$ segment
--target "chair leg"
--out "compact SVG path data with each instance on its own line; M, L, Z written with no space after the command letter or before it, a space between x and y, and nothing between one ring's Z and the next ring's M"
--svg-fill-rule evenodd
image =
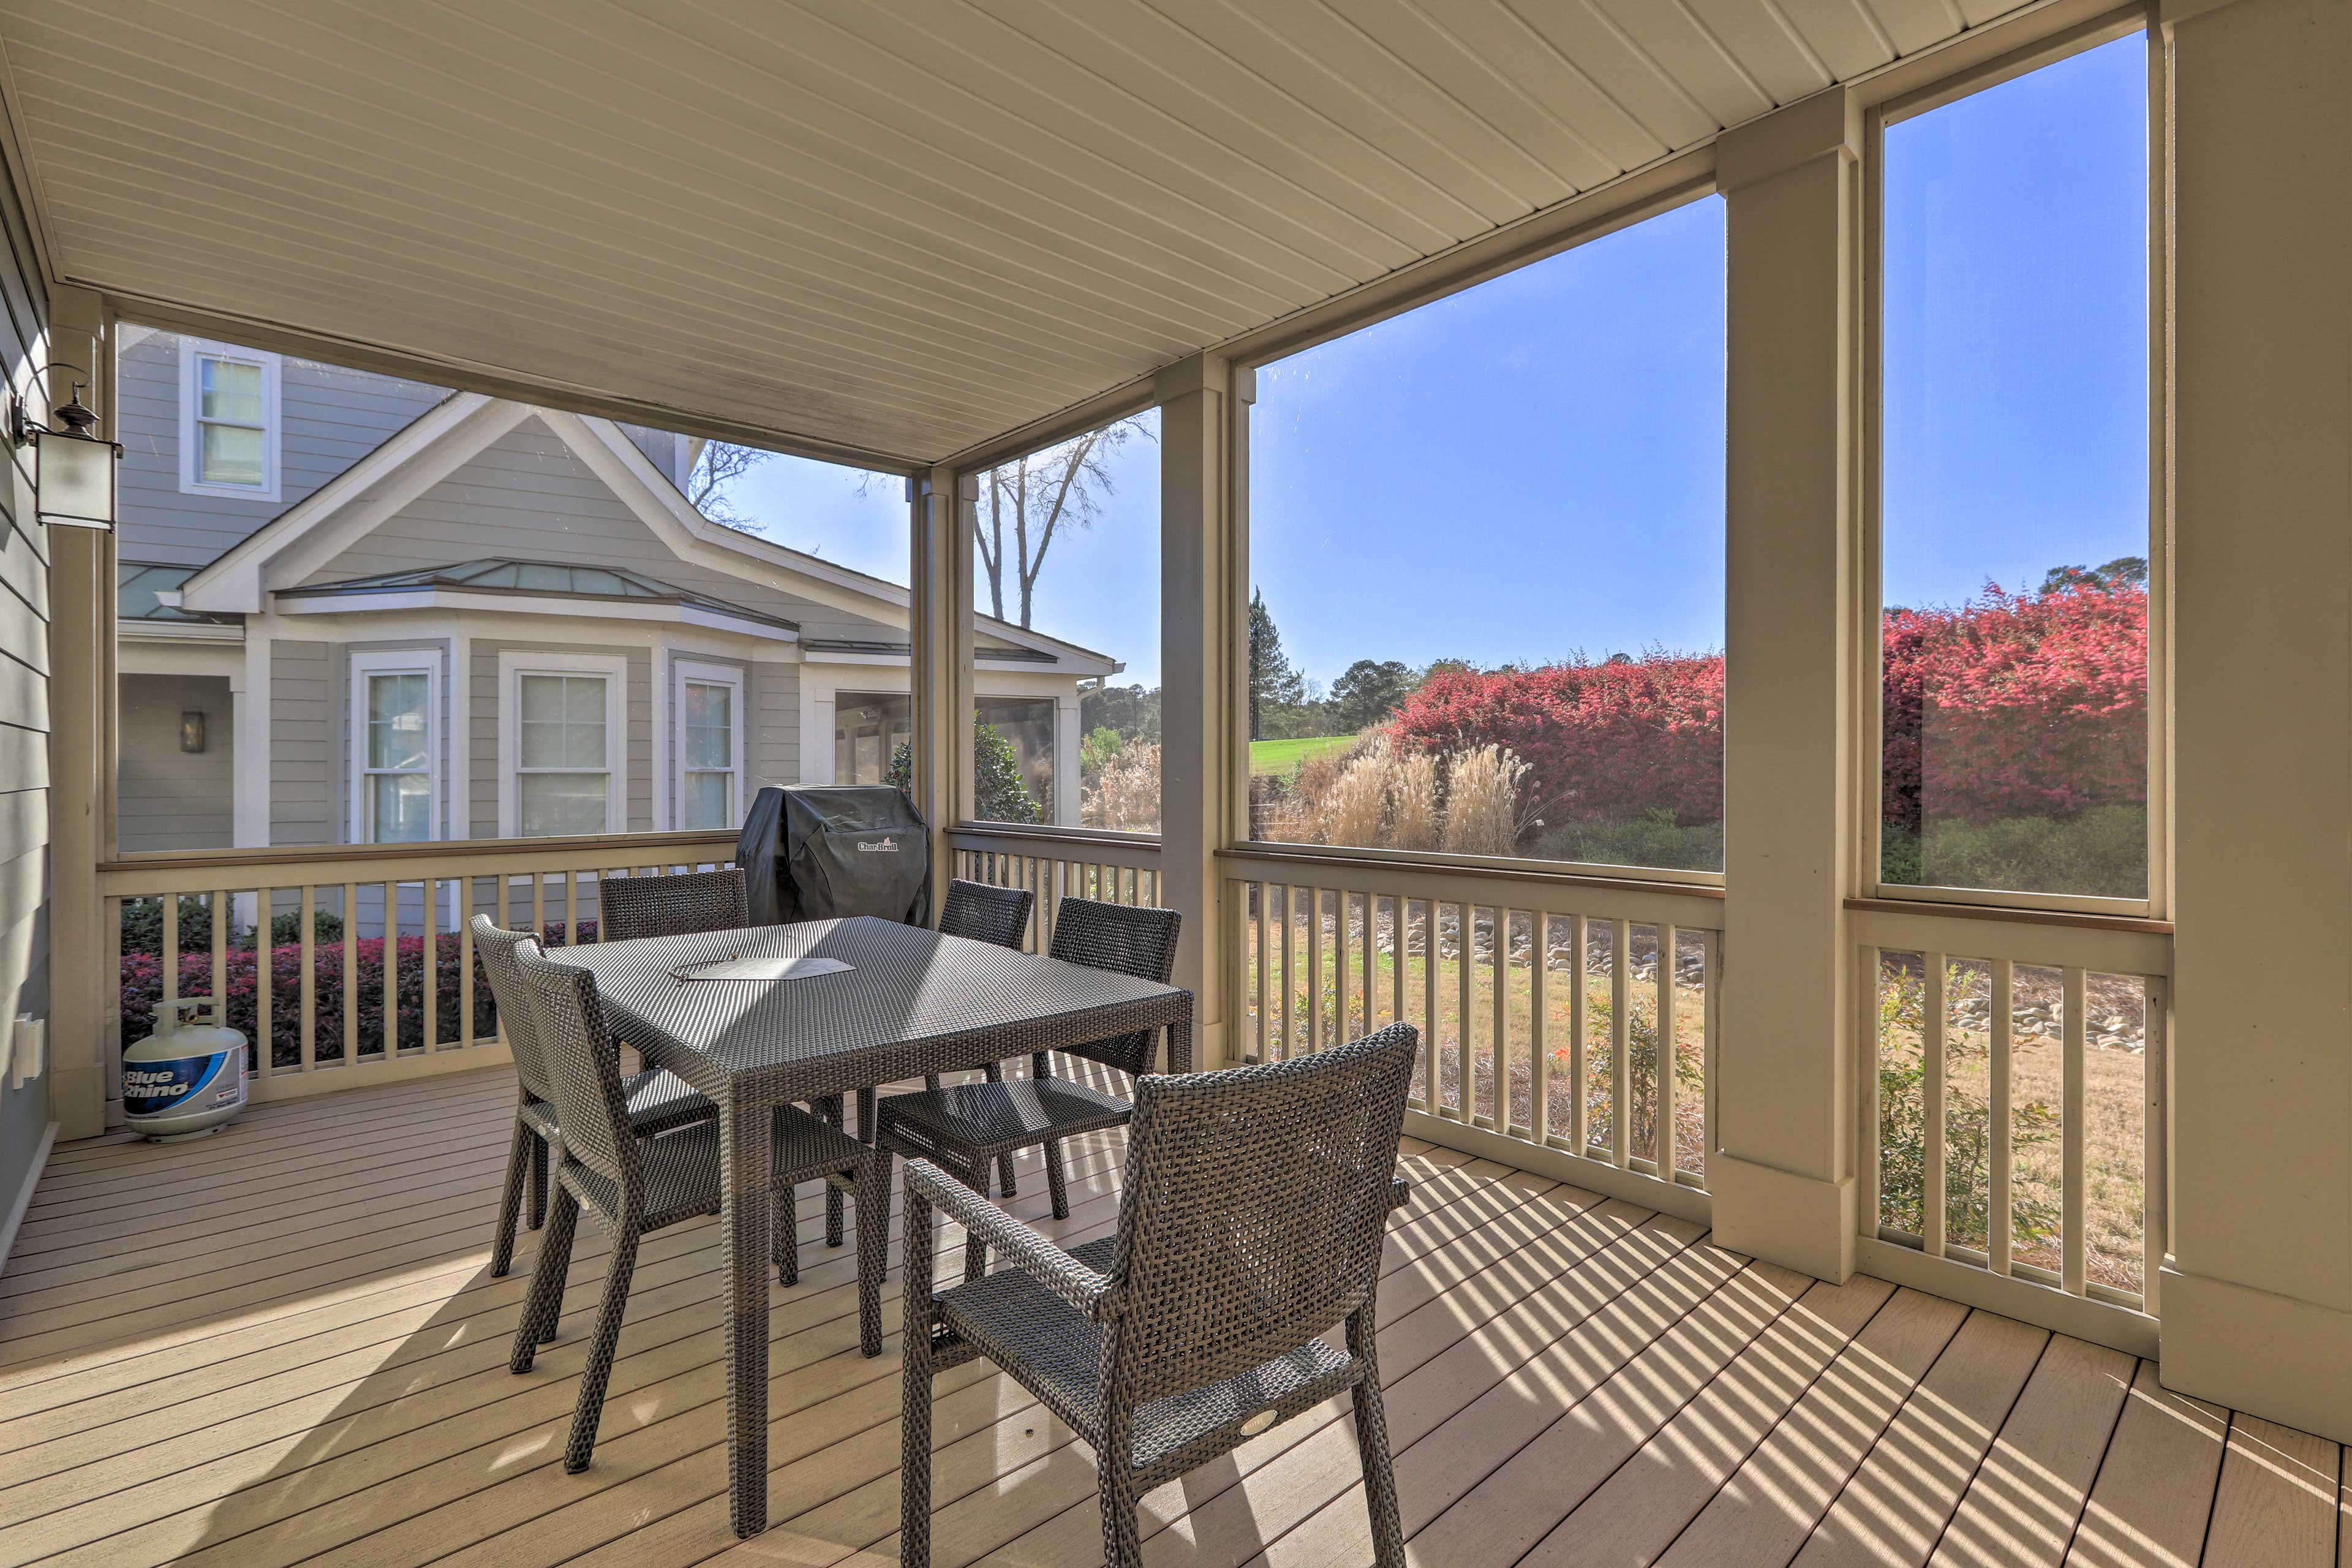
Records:
M862 1163L856 1175L856 1194L858 1256L858 1303L861 1351L866 1357L877 1357L882 1352L882 1331L879 1298L887 1264L887 1248L891 1156L877 1149Z
M965 1279L968 1283L985 1277L987 1248L978 1233L968 1231L965 1250ZM976 1193L985 1197L990 1163L983 1157L970 1171L956 1172L959 1180Z
M1097 1453L1098 1493L1106 1568L1140 1568L1143 1562L1138 1525L1138 1497L1132 1465L1132 1450L1129 1420L1114 1406L1105 1426L1103 1445Z
M550 1151L546 1141L534 1137L530 1183L530 1228L536 1231L541 1228L547 1219L550 1188Z
M999 1156L998 1166L1001 1196L1008 1200L1017 1196L1013 1157L1009 1153ZM991 1083L1001 1083L1004 1080L1002 1062L989 1062L983 1066L984 1079Z
M1353 1393L1352 1401L1377 1568L1404 1568L1406 1557L1376 1352L1373 1310L1369 1304L1349 1317L1347 1327L1350 1351L1365 1363L1365 1375Z
M1056 1219L1067 1219L1070 1214L1062 1147L1058 1140L1051 1140L1043 1146L1047 1175L1053 1216Z
M781 1286L796 1286L799 1278L796 1198L795 1190L788 1186L781 1186L775 1191L772 1203L772 1254ZM834 1189L828 1187L828 1198L835 1195ZM829 1203L829 1215L835 1206Z
M537 1265L523 1305L509 1361L510 1371L518 1374L530 1372L538 1345L553 1338L561 1310L578 1211L577 1201L567 1190L558 1193L547 1231L540 1245Z
M518 1117L514 1127L490 1268L493 1279L509 1274L524 1187L528 1179L532 1146L539 1142L536 1133Z
M905 1245L904 1299L906 1330L902 1346L901 1568L929 1568L931 1523L933 1385L930 1308L934 1264L930 1206L910 1190L904 1222ZM860 1213L861 1234L866 1217Z
M577 1475L588 1469L601 1419L601 1412L620 1335L640 1239L634 1227L625 1226L615 1236L597 1325L582 1377L576 1410L565 1452L564 1467L567 1473Z

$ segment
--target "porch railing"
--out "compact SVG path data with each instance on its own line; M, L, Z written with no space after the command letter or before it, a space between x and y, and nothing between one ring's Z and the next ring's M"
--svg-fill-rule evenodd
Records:
M1065 895L1141 906L1161 905L1160 853L1158 844L1105 837L1063 837L964 826L947 833L951 875L992 885L1028 889L1036 895L1025 947L1032 952L1045 952L1050 946L1059 900Z
M109 977L105 1005L110 1100L119 1099L120 1048L127 1034L144 1034L183 995L207 995L252 1041L255 1098L268 1100L493 1064L507 1058L467 927L477 910L556 944L595 940L599 887L605 877L656 875L731 864L735 839L728 834L669 834L593 838L178 853L106 863L98 872ZM185 926L195 920L208 926L199 941Z
M1859 1212L1865 1268L1953 1294L1959 1270L2054 1291L2075 1301L2155 1318L2168 1231L2166 1077L2171 938L2156 923L1970 919L1875 906L1853 911L1860 949ZM1985 1302L2048 1321L2048 1311L2012 1298Z
M1252 1060L1276 1060L1324 1048L1401 1018L1420 1026L1424 1043L1410 1106L1441 1141L1447 1122L1505 1139L1496 1155L1508 1161L1538 1150L1573 1162L1575 1176L1685 1214L1705 1215L1706 1152L1712 1143L1722 900L1717 889L1541 875L1508 876L1286 852L1227 853L1236 1050Z

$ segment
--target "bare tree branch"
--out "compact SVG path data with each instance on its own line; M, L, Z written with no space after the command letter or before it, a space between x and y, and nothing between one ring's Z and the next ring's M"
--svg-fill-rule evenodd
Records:
M690 503L709 520L755 531L758 524L733 504L727 492L732 482L771 458L774 454L760 448L713 441L706 444L690 475L688 495Z

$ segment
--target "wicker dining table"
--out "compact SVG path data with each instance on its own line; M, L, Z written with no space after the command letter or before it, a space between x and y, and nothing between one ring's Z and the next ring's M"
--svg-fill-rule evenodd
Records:
M724 1316L731 1524L740 1538L766 1529L771 1110L774 1106L1148 1030L1166 1032L1165 1071L1192 1071L1193 996L1175 987L886 921L855 918L555 948L548 955L594 974L609 1029L654 1065L667 1068L718 1104L723 1168L720 1241L727 1284ZM676 971L734 958L834 959L846 969L782 980L688 980Z

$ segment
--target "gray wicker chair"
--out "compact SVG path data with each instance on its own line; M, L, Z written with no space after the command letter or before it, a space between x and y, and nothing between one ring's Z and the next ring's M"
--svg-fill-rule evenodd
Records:
M537 938L497 927L487 914L475 914L470 923L475 946L491 990L501 1031L509 1046L518 1078L520 1093L491 1266L494 1278L509 1273L526 1179L530 1187L530 1228L541 1229L547 1213L551 1152L561 1137L551 1073L525 1005L515 953L525 947L537 955ZM622 1076L621 1086L631 1129L646 1136L716 1117L713 1102L666 1070L656 1069Z
M1028 1147L1043 1145L1053 1215L1063 1219L1069 1214L1061 1140L1122 1125L1132 1113L1132 1103L1119 1096L1053 1075L1050 1053L1034 1055L1030 1079L951 1086L890 1097L879 1105L877 1143L891 1153L932 1161L950 1170L978 1192L986 1192L989 1164ZM1065 897L1056 913L1050 953L1055 958L1166 984L1171 974L1181 918L1176 911ZM1147 1031L1062 1049L1137 1078L1152 1070L1160 1031Z
M598 882L600 939L615 941L745 928L749 923L746 881L741 869L730 868L713 871L651 877L606 878Z
M1378 1564L1400 1568L1405 1559L1375 1350L1376 1290L1385 1226L1408 1192L1393 1170L1419 1035L1401 1022L1349 1044L1280 1064L1139 1081L1117 1233L1066 1252L927 1161L907 1166L901 1564L926 1568L929 1558L932 1381L940 1372L984 1355L1071 1426L1096 1452L1105 1554L1111 1568L1141 1564L1136 1503L1142 1493L1223 1456L1274 1425L1350 1389ZM996 1248L1007 1267L944 1292L923 1288L934 1276L932 1208L963 1225L972 1246ZM1344 1320L1346 1352L1319 1337Z
M585 1207L613 1234L613 1244L597 1324L588 1350L565 1456L566 1472L578 1474L590 1464L641 1238L649 1232L721 1211L722 1171L719 1129L707 1122L651 1138L640 1138L629 1124L615 1047L605 1026L593 977L585 971L519 950L514 955L522 989L551 1078L562 1135L554 1205L511 1351L509 1368L518 1374L530 1371L538 1346L551 1339L560 1316L578 1215ZM791 1106L777 1107L772 1126L772 1163L777 1208L772 1231L774 1259L787 1284L798 1277L793 1188L818 1178L848 1188L858 1205L858 1310L863 1353L881 1354L879 1293L887 1260L888 1189L887 1160L834 1126Z
M1021 949L1034 912L1034 893L1029 889L1000 887L960 879L950 880L939 925L940 932L987 942L1015 951ZM1000 1194L1008 1199L1017 1195L1013 1158L1008 1154L998 1161ZM990 1082L1003 1081L1002 1062L992 1059L974 1065ZM940 1074L925 1075L926 1089L936 1091L943 1086ZM872 1127L870 1116L862 1125Z

